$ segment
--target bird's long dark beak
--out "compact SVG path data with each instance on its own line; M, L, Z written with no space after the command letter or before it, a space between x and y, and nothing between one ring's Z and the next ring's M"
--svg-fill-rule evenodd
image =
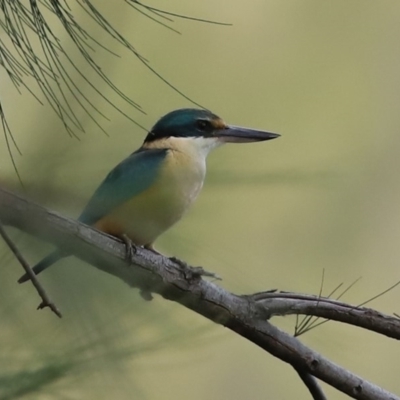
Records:
M225 142L234 143L241 143L263 141L270 140L278 137L281 135L274 133L265 131L261 131L237 126L229 125L224 128L217 131L215 135Z

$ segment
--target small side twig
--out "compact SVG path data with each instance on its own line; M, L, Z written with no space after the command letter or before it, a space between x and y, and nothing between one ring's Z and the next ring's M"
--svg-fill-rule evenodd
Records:
M37 309L42 309L48 307L61 319L62 315L60 311L47 294L45 290L38 280L35 274L14 243L5 231L0 220L0 234L8 246L20 263L28 275L33 285L37 291L42 300Z
M312 315L330 320L338 321L367 329L395 339L400 340L400 326L399 319L379 312L369 308L351 305L332 299L299 293L283 292L272 293L268 292L261 292L248 296L259 306L259 312L264 318L269 319L274 316L280 316L298 314ZM391 289L400 284L400 280L398 284L392 285Z
M312 396L313 400L327 400L327 398L321 388L316 378L306 371L294 367L294 368Z

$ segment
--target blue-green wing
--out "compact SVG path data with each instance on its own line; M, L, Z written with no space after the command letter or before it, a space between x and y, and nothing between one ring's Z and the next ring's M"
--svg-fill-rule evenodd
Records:
M168 150L164 149L154 149L144 150L140 149L132 154L113 169L108 175L95 192L85 208L79 218L80 221L89 225L93 224L109 213L114 209L145 190L153 184L158 176L158 172L162 162L166 156Z

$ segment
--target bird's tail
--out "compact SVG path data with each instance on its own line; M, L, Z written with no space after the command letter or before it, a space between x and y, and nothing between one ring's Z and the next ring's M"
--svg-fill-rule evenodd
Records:
M58 250L54 251L44 258L32 268L33 272L37 275L44 270L60 259L65 257L68 255L62 253ZM22 283L27 281L30 279L28 275L29 274L25 274L18 279L18 283Z

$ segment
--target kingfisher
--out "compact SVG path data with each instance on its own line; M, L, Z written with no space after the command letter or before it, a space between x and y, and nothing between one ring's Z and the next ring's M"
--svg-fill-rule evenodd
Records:
M127 239L134 245L143 247L155 251L153 245L157 237L179 221L195 200L202 188L206 173L206 158L210 151L226 143L241 143L271 140L280 136L275 133L257 130L226 124L223 119L205 109L178 109L167 114L159 119L147 135L141 147L126 158L111 171L96 190L81 214L78 220L99 230L124 240L128 247ZM57 248L33 267L34 274L38 274L60 259L69 255ZM26 282L29 278L26 273L19 279L19 283Z

